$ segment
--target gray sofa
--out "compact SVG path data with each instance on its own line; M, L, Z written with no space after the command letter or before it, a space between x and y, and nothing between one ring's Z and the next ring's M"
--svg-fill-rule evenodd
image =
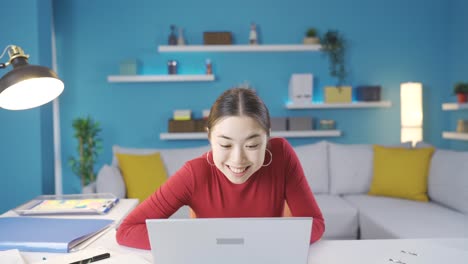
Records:
M307 178L325 218L326 228L324 239L375 239L398 238L427 238L468 237L468 152L461 152L437 149L431 158L428 180L428 190L429 202L423 202L380 196L367 195L373 176L373 145L337 144L325 141L298 146L294 148L303 166ZM209 150L209 146L178 149L138 149L113 146L114 153L143 154L160 152L169 176L182 166L184 161L197 156ZM98 176L97 188L99 192L112 192L124 196L125 188L115 155L112 164L101 170ZM188 208L184 207L174 214L172 218L189 218ZM411 148L411 144L403 144L399 147ZM422 143L418 143L415 147L428 147Z

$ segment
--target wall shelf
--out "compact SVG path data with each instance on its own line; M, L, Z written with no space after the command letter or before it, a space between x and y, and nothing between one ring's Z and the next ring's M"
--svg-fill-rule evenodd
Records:
M158 52L291 52L314 51L320 51L322 45L316 44L311 45L295 44L297 45L289 44L282 44L278 45L196 45L174 46L158 46Z
M468 133L450 132L443 132L442 134L442 138L447 139L460 140L464 140L468 141Z
M446 103L442 104L442 110L450 111L453 110L461 110L468 109L468 103Z
M378 102L362 102L340 103L306 103L300 104L290 103L286 104L286 108L289 109L322 109L345 108L378 108L391 107L392 103L389 101L380 101Z
M312 130L308 131L273 131L271 132L271 136L278 137L295 138L299 138L320 137L337 137L341 136L341 131L339 130Z
M309 131L272 131L271 136L274 137L299 138L320 137L337 137L341 136L341 130L311 130ZM192 133L160 133L160 140L192 140L207 139L207 134L204 132L196 132Z
M174 75L112 75L107 78L108 82L185 82L208 81L214 81L216 76L212 75L203 74L197 75L192 75L176 74Z

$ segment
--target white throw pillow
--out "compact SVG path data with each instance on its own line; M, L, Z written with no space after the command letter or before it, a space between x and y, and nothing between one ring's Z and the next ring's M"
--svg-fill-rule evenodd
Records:
M415 145L414 149L415 148L425 148L434 147L434 146L426 142L422 141L418 141Z
M96 183L96 191L99 193L110 193L114 194L117 198L126 198L126 189L124 181L119 169L116 167L105 164L99 171L97 176Z
M115 153L129 154L140 155L145 155L157 153L160 153L164 163L168 177L172 176L172 175L184 165L184 163L201 155L211 149L209 145L198 147L184 148L162 149L138 148L127 148L116 145L113 146L113 159L112 163L114 166L118 166L118 162Z
M321 141L321 142L293 147L300 161L306 177L310 187L315 194L319 194L320 193L325 194L329 193L329 181L328 158L328 143L325 141Z
M172 176L178 170L188 161L198 157L207 152L212 148L208 145L207 146L188 148L162 149L160 152L165 164L167 171L168 176Z
M428 180L428 194L431 200L459 211L465 214L468 214L468 152L445 150L437 149L432 157Z
M361 194L369 191L373 173L373 150L372 145L362 145L354 144L350 145L329 143L330 180L330 194Z
M330 185L330 194L359 194L368 193L373 176L373 159L374 153L372 144L341 144L329 143L329 163ZM412 144L411 142L404 142L393 145L389 145L389 147L394 147L411 148Z

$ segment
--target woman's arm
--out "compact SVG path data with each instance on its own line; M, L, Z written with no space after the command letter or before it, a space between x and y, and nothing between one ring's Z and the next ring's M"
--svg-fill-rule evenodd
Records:
M187 164L172 176L157 190L149 197L137 206L121 223L117 230L116 239L118 244L130 247L145 249L150 249L150 245L148 235L146 224L146 219L155 219L168 218L181 207L186 204L187 204L190 196L192 183L190 175L190 171Z
M286 181L286 199L290 209L292 216L301 217L313 217L313 222L310 242L313 243L321 238L325 230L325 225L323 216L321 211L310 188L297 155L287 141L284 141L284 145L285 161L287 162L285 175L288 175Z

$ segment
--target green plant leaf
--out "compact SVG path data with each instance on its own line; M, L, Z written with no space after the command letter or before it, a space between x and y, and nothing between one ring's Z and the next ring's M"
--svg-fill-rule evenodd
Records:
M98 137L101 130L99 122L94 121L90 116L83 118L75 118L72 122L72 126L74 130L74 134L73 137L77 139L77 157L71 157L68 163L72 170L81 180L83 186L88 184L94 181L96 177L94 170L94 166L99 153L102 148L101 139Z

